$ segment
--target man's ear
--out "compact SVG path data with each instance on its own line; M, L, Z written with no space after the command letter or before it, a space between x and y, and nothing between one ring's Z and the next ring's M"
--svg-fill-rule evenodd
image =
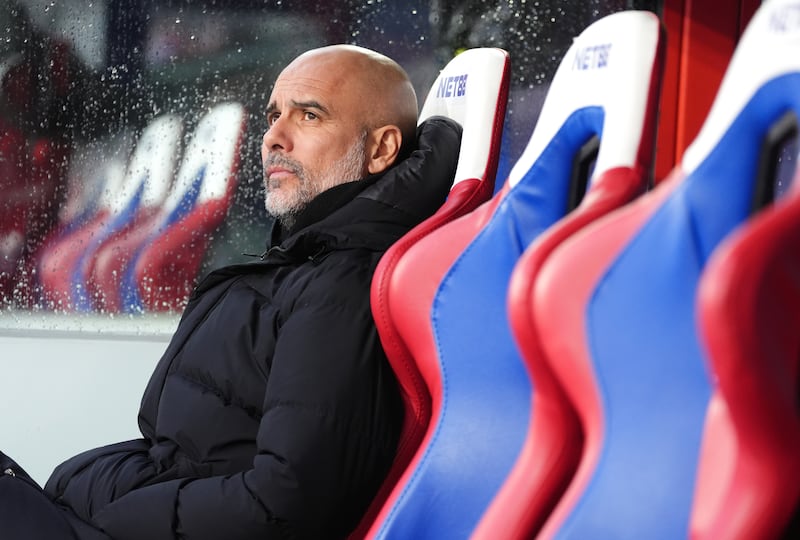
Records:
M372 130L368 144L367 151L367 169L370 174L374 174L382 172L392 165L398 157L402 144L402 133L399 127L392 125L387 125Z

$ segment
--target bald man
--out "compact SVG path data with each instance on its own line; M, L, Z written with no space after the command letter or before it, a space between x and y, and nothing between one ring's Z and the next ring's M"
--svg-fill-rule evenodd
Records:
M292 223L294 214L320 193L340 183L357 180L368 174L379 174L397 159L403 144L414 141L418 107L415 92L404 70L392 60L366 49L345 45L338 45L308 51L286 67L276 81L266 112L269 128L263 137L262 156L264 167L267 211L279 220L284 227Z
M339 45L309 51L291 62L278 77L265 109L269 127L262 144L266 210L275 218L267 251L254 262L217 269L201 281L190 300L173 337L144 392L139 415L141 438L84 452L57 467L42 492L14 461L0 454L0 538L61 538L137 540L202 539L343 538L357 525L391 465L402 424L402 402L371 316L369 293L373 271L385 249L444 203L455 172L461 127L438 117L417 126L417 101L405 71L393 61L368 49Z

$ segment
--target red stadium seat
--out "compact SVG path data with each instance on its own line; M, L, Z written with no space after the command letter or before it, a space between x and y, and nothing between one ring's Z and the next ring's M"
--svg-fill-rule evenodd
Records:
M717 383L707 419L693 509L691 538L777 538L782 535L800 500L800 487L796 481L800 474L800 421L796 404L800 389L800 332L800 265L797 248L800 243L800 190L795 188L789 199L767 209L724 241L710 259L699 286L699 311L701 328Z
M65 207L60 209L58 223L47 235L34 256L34 273L37 283L37 301L43 308L74 311L82 308L82 301L79 296L73 295L72 280L72 270L76 267L89 243L95 230L100 230L113 219L115 202L129 200L132 195L123 193L126 155L115 154L108 157L101 170L84 177L70 172ZM122 136L119 141L121 149L127 147Z
M558 69L529 144L502 190L483 206L435 230L411 246L399 262L389 296L396 327L407 346L431 398L432 416L419 449L387 501L370 535L381 538L462 538L471 535L513 466L524 441L531 412L532 388L510 331L506 314L506 291L513 268L526 246L574 207L583 194L591 166L593 149L598 151L594 174L598 178L612 169L636 166L641 137L650 142L652 135L644 112L658 60L656 52L659 40L658 19L651 13L630 12L610 16L591 25L576 39ZM644 190L645 179L643 175L635 182L637 191ZM653 149L643 142L641 150L643 157ZM508 519L519 518L515 508ZM611 150L620 144L626 152Z
M544 262L533 288L530 318L542 340L543 355L577 413L584 432L584 448L575 476L540 533L542 538L685 538L702 529L712 538L766 538L755 530L740 528L739 517L756 524L757 501L750 508L736 507L744 491L734 494L725 477L725 464L713 461L731 459L725 444L710 432L716 381L728 376L715 373L703 347L696 321L696 299L700 278L721 242L769 199L771 176L764 164L771 162L770 132L782 127L787 110L796 118L800 110L800 59L796 29L783 24L797 15L796 5L785 0L762 3L739 43L710 112L700 132L669 179L652 192L584 227L562 243ZM793 484L783 495L791 504L778 503L764 519L780 530L797 499L797 487ZM797 442L796 349L791 352L794 375L788 423L781 426ZM719 514L721 489L738 513ZM721 449L714 458L700 461L703 437L708 447ZM797 328L792 327L790 337L769 343L769 347L791 347ZM739 371L739 384L748 385L762 377ZM797 452L793 451L792 466L781 471L796 480ZM695 503L698 476L709 481ZM770 321L784 316L770 307ZM718 530L719 518L732 520ZM704 478L705 466L713 468L711 475ZM694 513L695 532L689 527Z
M172 187L181 146L183 131L182 120L176 115L170 114L159 117L148 126L137 143L136 149L127 168L128 178L143 178L141 197L132 217L118 229L109 232L86 262L81 274L92 308L97 311L121 312L120 285L131 262L124 248L125 242L136 238L143 231L149 231L148 227L158 213Z
M371 296L372 307L381 340L391 364L398 378L405 406L404 424L394 463L391 470L352 538L363 538L421 441L430 417L430 399L410 350L413 344L406 342L396 326L392 291L402 256L419 240L442 225L472 210L492 196L498 164L510 74L510 61L507 52L496 48L478 48L462 52L447 64L432 85L420 113L419 123L433 116L445 116L457 121L463 128L462 139L454 182L446 202L434 215L416 227L392 246L382 258L373 277Z
M787 534L786 527L792 517L797 518L800 490L800 418L797 405L800 394L800 193L800 180L795 178L793 191L734 232L715 250L700 280L698 298L700 327L716 382L706 421L690 530L693 539L797 537Z
M136 311L178 311L185 305L198 277L198 273L212 235L226 217L235 189L245 125L245 111L242 105L231 102L214 106L200 121L186 150L174 187L149 229L144 243L138 246L123 284L123 309Z
M24 265L22 277L27 280L23 287L29 290L27 294L29 302L28 307L54 309L58 307L54 299L47 294L42 285L40 277L40 263L55 246L64 239L85 225L103 208L107 207L114 194L118 193L124 178L127 158L132 148L133 136L128 130L122 130L116 134L86 143L76 143L72 149L72 154L65 176L63 192L58 198L60 204L56 212L55 221L47 231L43 231L43 238L34 246Z

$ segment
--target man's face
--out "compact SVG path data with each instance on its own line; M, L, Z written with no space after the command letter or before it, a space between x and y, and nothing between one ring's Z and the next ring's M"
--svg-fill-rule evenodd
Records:
M267 111L268 129L263 138L262 155L266 196L265 203L268 213L279 219L290 217L320 193L338 184L359 179L365 175L367 131L361 120L363 116L357 93L352 91L343 74L343 67L324 57L294 62L279 76L269 100Z

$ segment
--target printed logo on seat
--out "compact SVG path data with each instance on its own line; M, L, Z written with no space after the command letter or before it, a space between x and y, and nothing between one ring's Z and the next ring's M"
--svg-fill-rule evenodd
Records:
M444 77L440 80L436 96L438 98L461 97L466 95L467 78L468 74L463 74L461 75Z

